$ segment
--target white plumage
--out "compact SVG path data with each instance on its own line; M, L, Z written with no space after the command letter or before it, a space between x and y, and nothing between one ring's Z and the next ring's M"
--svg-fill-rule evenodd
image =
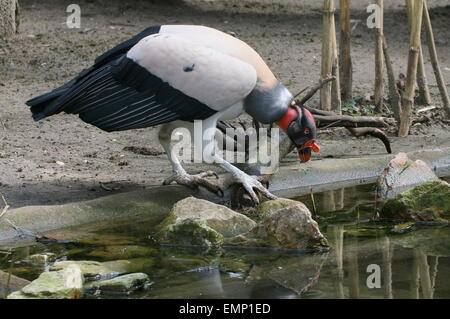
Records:
M250 64L211 48L197 44L178 35L170 34L154 34L143 39L130 50L126 56L175 88L207 105L214 110L219 111L231 106L245 98L255 87L257 80L256 71Z

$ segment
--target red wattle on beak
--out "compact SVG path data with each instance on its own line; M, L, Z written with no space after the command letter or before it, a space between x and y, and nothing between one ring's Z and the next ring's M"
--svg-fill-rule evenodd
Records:
M315 142L315 140L311 140L304 144L302 147L298 148L298 152L301 163L305 163L309 161L310 160L312 155L312 151L315 152L320 152L320 146L318 146Z

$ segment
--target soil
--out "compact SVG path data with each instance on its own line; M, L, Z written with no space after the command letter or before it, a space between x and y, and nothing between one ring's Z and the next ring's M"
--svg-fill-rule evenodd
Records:
M267 62L279 79L294 93L317 82L320 73L321 37L321 18L317 1L308 0L300 1L297 7L289 7L290 0L285 4L267 5L250 1L208 2L195 1L183 6L171 6L150 1L134 1L78 0L81 10L81 29L69 29L66 25L66 8L71 1L48 0L44 1L20 0L21 12L20 34L6 40L0 40L0 190L11 207L39 204L51 204L76 201L161 184L164 178L171 174L170 165L156 138L158 127L122 132L107 133L84 123L75 116L62 114L34 123L24 102L30 98L50 90L68 81L84 68L88 67L99 54L151 25L164 24L201 24L232 32L255 48ZM353 31L352 46L355 96L366 96L373 91L374 73L374 47L373 32L364 25L367 15L364 1L358 1L352 16L355 27ZM314 160L330 157L342 158L385 153L384 146L377 140L370 138L354 139L345 130L337 129L320 134L321 153L314 156ZM432 123L415 125L407 138L391 137L394 152L445 147L450 146L450 128L448 122L441 121L440 110L431 112ZM402 1L390 1L385 14L385 31L396 73L406 72L409 32ZM450 49L449 34L450 8L445 1L429 1L439 57L446 82L450 83ZM427 73L434 104L440 109L441 103L427 51L424 49ZM198 172L209 167L199 165L186 165L187 171ZM291 154L284 162L296 161L295 155ZM311 107L318 104L317 97L310 102Z

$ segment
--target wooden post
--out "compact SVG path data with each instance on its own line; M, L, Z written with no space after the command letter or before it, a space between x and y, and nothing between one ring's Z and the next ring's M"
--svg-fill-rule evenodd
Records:
M375 112L382 112L384 91L383 89L384 79L383 73L384 69L383 60L383 38L384 0L377 0L376 3L380 8L380 12L379 21L380 25L376 29L376 37L375 60L375 89L374 96Z
M17 33L19 24L19 5L17 0L0 0L0 37L5 37L10 36Z
M331 71L332 76L335 76L336 80L332 82L331 92L332 100L332 111L338 114L342 114L341 105L342 107L341 96L341 91L339 71L339 59L337 45L335 19L333 14L331 17L332 21L331 22L331 29L332 51L333 55L332 56L332 73Z
M340 75L341 93L341 97L344 103L348 102L352 100L352 67L351 48L351 44L350 39L351 39L350 16L350 6L351 0L340 0L340 44L339 48L340 52L339 54L340 60Z
M418 60L417 81L419 92L419 94L415 101L420 105L430 105L432 101L428 85L428 83L425 71L423 55L422 48L421 44L420 48ZM406 0L406 4L407 10L408 20L410 28L412 28L412 0Z
M398 92L397 88L395 75L390 57L386 40L383 35L383 52L385 60L386 67L388 79L389 96L391 109L398 124L399 124L401 111L400 95Z
M435 45L433 31L429 14L426 1L423 1L424 6L423 11L423 15L425 27L427 38L428 47L430 52L430 57L436 79L440 93L442 98L444 111L445 111L448 118L450 118L450 103L444 78L443 77L440 68Z
M423 10L423 0L414 0L413 13L410 43L410 47L408 61L408 68L407 72L405 90L402 97L402 112L400 118L400 125L399 127L398 136L404 137L408 135L410 126L412 109L414 102L415 85L416 81L418 58L420 48L421 30Z
M321 76L321 81L331 76L332 70L332 64L333 56L332 43L331 30L332 18L331 18L334 13L334 0L324 0L323 19L322 41ZM331 111L331 83L328 83L321 88L320 96L321 104L321 109Z

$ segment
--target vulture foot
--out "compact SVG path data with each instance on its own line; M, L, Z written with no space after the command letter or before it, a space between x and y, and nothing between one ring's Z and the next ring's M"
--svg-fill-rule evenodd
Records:
M198 188L198 186L202 186L213 193L223 198L223 192L221 188L217 185L209 181L207 177L215 176L217 179L219 178L216 172L210 171L206 171L195 175L191 175L186 173L180 173L176 172L168 178L164 180L163 185L168 185L174 182L180 185L184 185L194 189Z
M240 174L235 177L236 182L240 184L242 184L242 186L248 193L254 202L255 204L259 204L259 199L255 191L256 190L263 195L269 199L277 199L278 197L270 193L267 188L264 187L261 182L256 179L259 177L254 176L250 176L246 174Z

